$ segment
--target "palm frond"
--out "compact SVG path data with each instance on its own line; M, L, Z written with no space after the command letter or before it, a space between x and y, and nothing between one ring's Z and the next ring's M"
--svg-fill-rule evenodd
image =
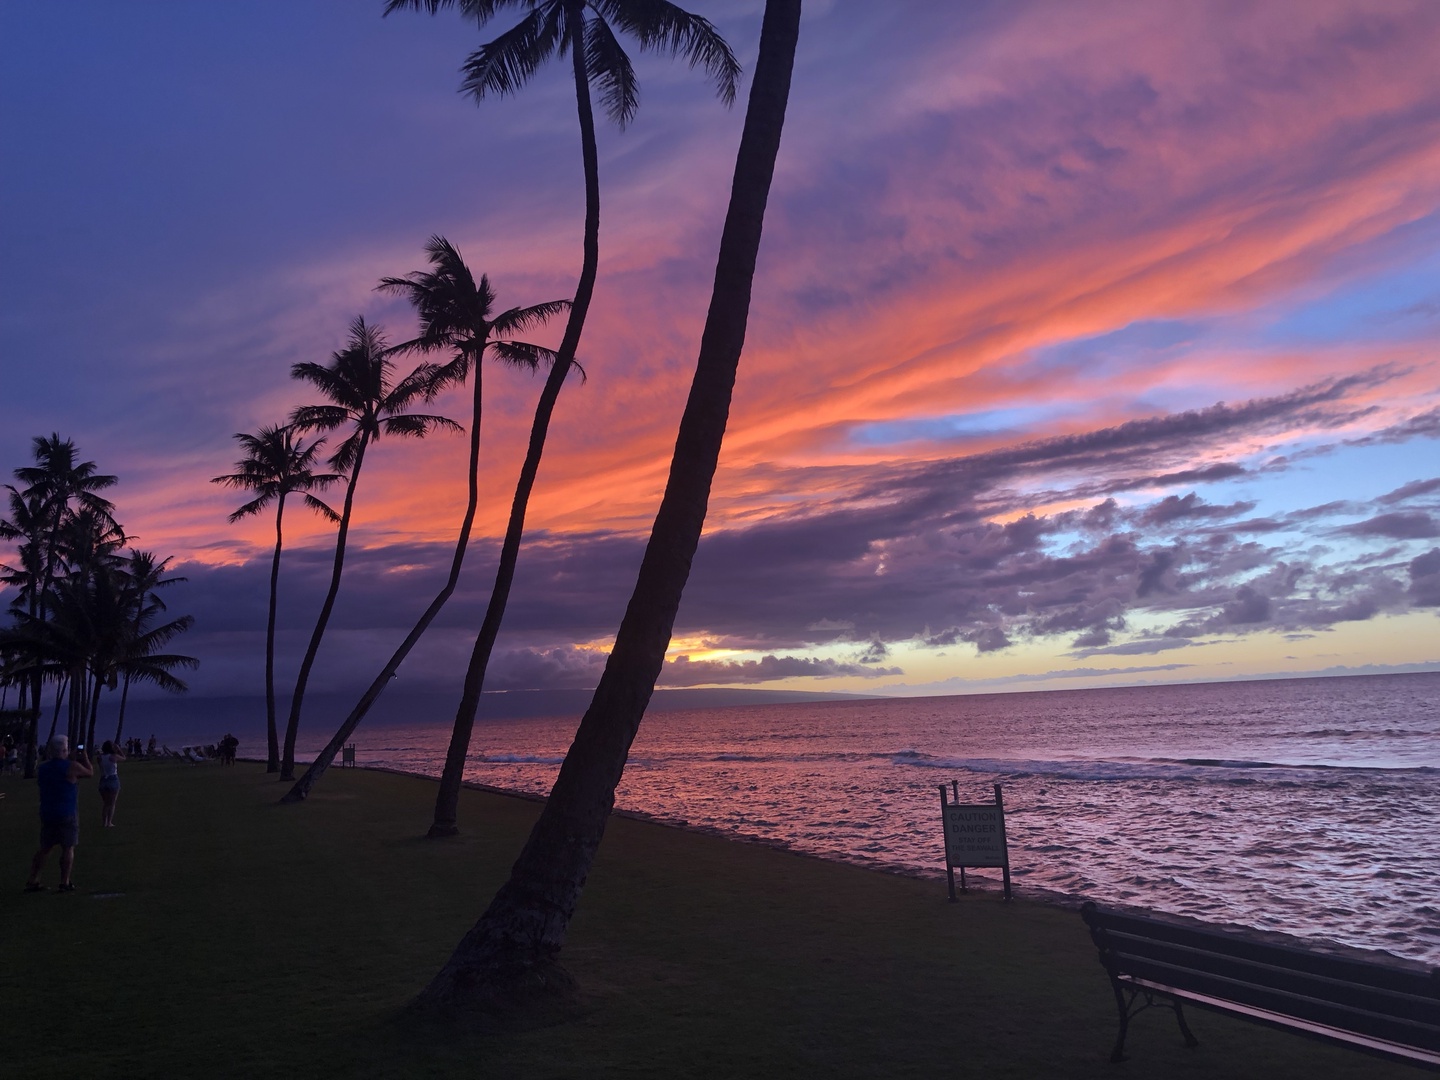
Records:
M443 9L458 7L462 16L472 19L482 25L501 10L510 7L525 6L527 0L389 0L383 13L387 15L394 11L407 9L426 12L433 15Z
M565 44L562 21L565 9L557 0L535 8L517 24L471 54L462 65L461 91L470 95L478 101L491 94L499 96L515 93L528 82L538 68Z
M507 336L524 332L540 325L571 307L571 301L567 299L547 302L524 308L512 308L496 316L491 323L493 333Z
M632 120L639 105L638 83L630 60L605 19L597 16L586 21L584 43L586 70L591 81L598 89L600 102L607 115L623 129Z
M409 413L385 418L381 422L381 427L387 435L422 438L433 430L440 429L458 432L464 432L464 426L444 416Z
M246 517L257 514L272 502L276 493L268 493L239 507L227 517L227 521L232 524Z
M355 417L350 410L336 405L308 405L298 407L292 412L291 423L299 431L332 430L352 421Z
M551 350L528 343L510 340L491 342L492 355L504 363L532 371L538 369L542 363L547 365L555 363L556 354Z
M717 95L728 106L733 104L743 70L726 41L708 20L688 12L667 0L590 0L591 5L619 29L635 37L643 50L661 52L685 58L691 68L703 67L714 83Z
M343 473L350 473L359 454L362 444L369 441L370 433L358 427L343 441L327 461L331 466Z
M338 523L341 516L327 504L321 500L307 492L303 496L303 501L306 506L332 523Z

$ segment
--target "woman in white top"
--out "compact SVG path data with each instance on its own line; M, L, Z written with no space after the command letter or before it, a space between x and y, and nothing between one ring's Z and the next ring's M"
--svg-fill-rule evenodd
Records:
M120 789L120 782L118 772L118 762L125 760L125 755L121 753L112 741L106 740L102 747L102 752L97 761L98 770L100 778L98 788L102 798L102 826L113 827L115 807Z

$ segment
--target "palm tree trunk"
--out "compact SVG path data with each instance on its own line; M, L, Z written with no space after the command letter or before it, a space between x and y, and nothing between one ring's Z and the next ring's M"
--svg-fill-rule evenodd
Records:
M130 675L127 671L123 676L115 737L114 742L116 746L120 746L128 696L128 688L130 684Z
M557 356L538 400L528 447L515 492L489 604L472 651L446 757L429 837L442 837L458 834L458 799L487 667L504 615L517 563L528 503L541 460L553 410L577 351L598 271L599 198L598 157L593 114L583 48L579 42L570 43L581 138L586 200L581 272Z
M287 723L280 781L294 781L294 752L302 704L307 682L337 596L343 570L347 536L352 513L353 499L368 441L368 434L362 436L351 472L339 526L331 582L298 675Z
M59 676L57 680L57 687L55 703L49 733L47 737L47 742L55 736L58 720L68 681L68 676Z
M630 748L661 668L704 519L746 330L751 290L766 204L781 136L798 33L801 0L768 0L757 62L696 372L681 424L667 485L632 596L604 673L545 806L507 882L415 1004L426 1008L492 1014L565 997L574 983L557 959L605 827Z
M333 762L334 758L384 691L406 658L444 606L457 586L469 540L478 503L478 479L482 398L482 351L476 360L474 369L468 477L468 501L446 583L325 747L281 801L288 804L303 801Z
M94 677L89 705L88 720L86 727L85 745L93 749L95 730L98 718L98 707L103 681L102 676L97 673Z
M25 751L24 771L23 778L27 780L35 779L38 762L38 726L41 710L38 701L30 709L27 729L27 745Z
M277 613L278 582L283 536L282 527L283 511L286 494L282 489L278 499L276 521L276 542L271 566L267 623L265 679L266 683L267 739L267 773L279 772L280 767L280 753L277 724L274 673L275 630Z

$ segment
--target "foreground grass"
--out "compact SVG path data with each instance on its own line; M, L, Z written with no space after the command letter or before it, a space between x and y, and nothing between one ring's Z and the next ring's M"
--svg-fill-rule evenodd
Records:
M442 962L503 879L539 808L534 802L466 791L459 839L424 841L435 789L430 781L373 772L332 770L309 804L279 807L280 786L257 768L128 763L115 830L99 829L99 795L85 786L76 894L57 895L53 853L43 895L20 892L37 832L34 787L12 776L0 779L0 847L6 884L0 890L0 1015L6 1031L0 1076L224 1076L765 1077L1082 1077L1371 1078L1421 1073L1202 1012L1191 1019L1202 1046L1186 1051L1168 1013L1147 1013L1132 1030L1129 1062L1113 1067L1106 1058L1115 1027L1110 991L1077 914L976 893L950 906L939 883L910 880L625 819L612 821L564 956L589 996L585 1016L564 1026L492 1037L407 1029L398 1012Z

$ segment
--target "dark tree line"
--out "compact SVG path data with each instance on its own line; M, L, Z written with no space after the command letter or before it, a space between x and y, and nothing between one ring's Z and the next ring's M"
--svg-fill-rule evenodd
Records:
M120 691L114 740L122 739L131 683L147 682L174 693L187 689L175 670L197 666L195 658L167 652L168 645L194 623L190 615L170 619L161 591L186 579L166 574L171 560L136 548L114 516L116 507L102 494L117 483L116 476L100 473L94 461L81 461L74 442L54 434L32 440L34 464L14 469L15 484L5 484L8 515L0 519L0 539L9 542L13 555L0 569L0 582L12 589L8 607L10 624L0 631L0 686L22 720L26 777L33 777L44 709L50 710L46 738L62 730L74 745L94 743L103 692Z

